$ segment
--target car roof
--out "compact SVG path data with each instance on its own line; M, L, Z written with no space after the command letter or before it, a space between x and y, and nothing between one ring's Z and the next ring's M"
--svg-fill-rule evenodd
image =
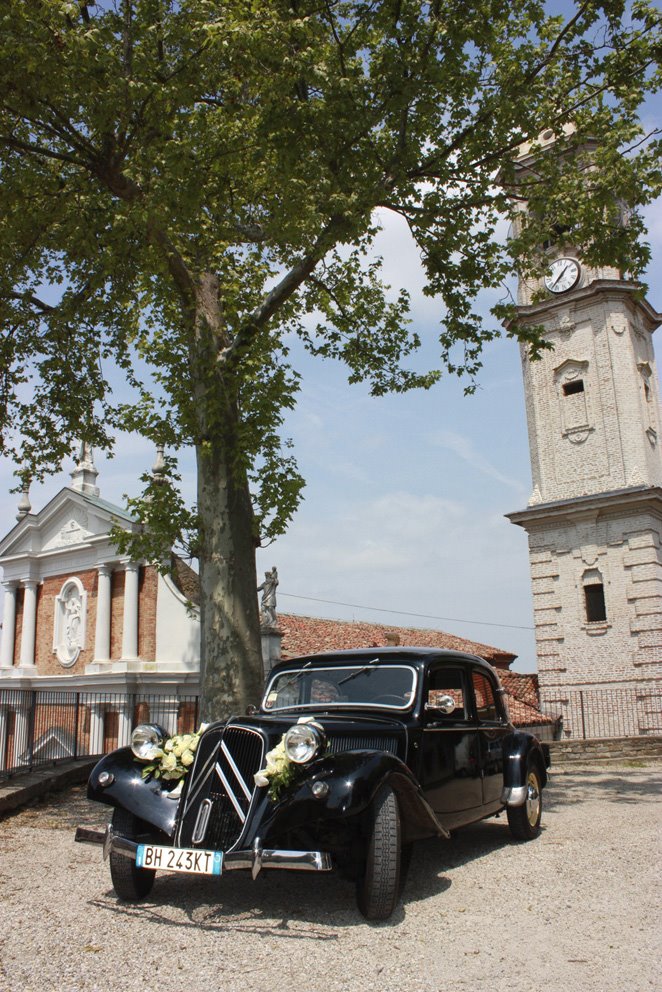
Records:
M343 650L313 654L282 660L271 670L270 675L278 670L299 667L304 664L317 661L329 666L342 666L352 662L365 663L377 657L384 663L396 664L403 663L423 665L436 661L446 661L450 664L459 662L470 663L494 672L494 667L480 657L462 652L430 647L400 646L380 647Z

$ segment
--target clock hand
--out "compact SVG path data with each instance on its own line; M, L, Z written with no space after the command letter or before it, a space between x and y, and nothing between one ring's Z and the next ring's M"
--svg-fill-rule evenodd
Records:
M569 269L571 267L570 265L566 265L561 271L557 277L551 285L553 287L557 285L557 284L563 276Z

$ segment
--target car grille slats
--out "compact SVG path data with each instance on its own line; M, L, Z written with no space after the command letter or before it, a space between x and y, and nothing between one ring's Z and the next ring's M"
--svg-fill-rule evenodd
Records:
M370 750L381 751L397 755L399 750L399 738L395 736L385 736L381 734L330 734L328 740L328 751L335 754L353 750Z
M230 726L218 732L202 736L200 746L179 833L179 845L189 847L195 834L195 844L208 849L228 851L236 844L241 835L255 790L254 775L262 765L264 749L262 736L252 729ZM204 803L210 807L206 827L202 836L196 826Z

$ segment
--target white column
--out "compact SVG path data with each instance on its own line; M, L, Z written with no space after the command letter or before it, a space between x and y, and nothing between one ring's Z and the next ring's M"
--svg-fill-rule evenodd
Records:
M36 607L37 597L37 582L33 580L24 580L24 597L21 640L20 661L20 666L34 666L35 662Z
M125 576L123 626L122 649L122 658L126 660L138 658L138 607L139 565L134 562L130 562L126 565Z
M15 636L16 602L16 583L6 583L4 586L4 605L2 635L2 640L0 646L0 667L13 667Z
M97 611L96 616L95 642L94 661L108 661L110 657L111 607L111 567L105 564L98 567Z
M90 726L89 749L90 755L102 754L104 750L104 721L105 703L95 702L90 704Z

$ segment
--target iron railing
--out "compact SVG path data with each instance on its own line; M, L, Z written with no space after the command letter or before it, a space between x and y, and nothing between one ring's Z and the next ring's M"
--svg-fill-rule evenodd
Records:
M129 743L132 727L141 722L159 723L171 734L190 732L198 727L199 700L196 695L95 692L86 691L30 690L0 688L0 778L72 759L97 756Z
M191 732L199 725L199 698L197 694L121 693L81 691L11 689L0 687L0 780L16 773L72 759L97 756L129 743L132 727L141 722L159 722L170 734ZM597 739L662 735L662 685L657 687L561 690L544 690L540 709L547 715L561 718L560 738L569 739Z
M662 685L655 687L650 686L615 688L541 690L541 710L547 715L561 718L560 739L609 739L627 737L662 735Z

